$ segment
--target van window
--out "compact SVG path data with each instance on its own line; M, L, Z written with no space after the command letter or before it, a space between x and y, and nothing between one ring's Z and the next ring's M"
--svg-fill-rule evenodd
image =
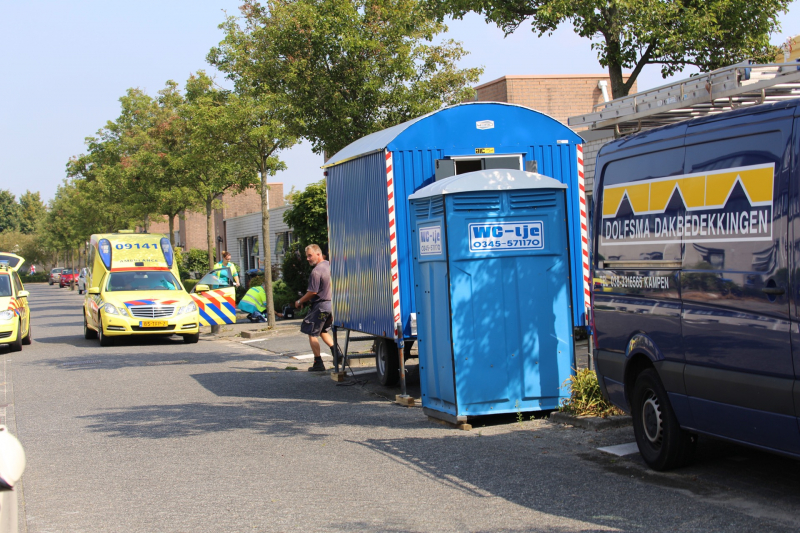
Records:
M8 297L12 295L11 284L11 280L9 275L0 275L0 297Z
M683 174L684 150L683 147L649 153L615 161L606 165L603 172L600 198L594 200L600 204L600 235L596 236L598 254L597 259L604 261L642 261L681 260L681 239L675 228L663 227L662 220L676 217L685 210L680 198L666 197L673 191L655 189L648 183L638 185L637 182L679 175Z
M176 290L180 290L182 288L170 271L135 271L133 272L113 272L110 274L106 290L109 292L130 291Z

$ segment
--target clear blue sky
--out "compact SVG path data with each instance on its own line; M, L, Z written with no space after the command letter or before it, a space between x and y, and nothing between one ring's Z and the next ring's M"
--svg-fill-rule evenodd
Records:
M91 135L119 113L118 99L130 87L139 87L154 95L170 78L182 83L199 68L212 72L205 62L206 53L223 37L217 26L224 19L224 10L238 15L238 0L103 1L81 0L74 2L30 0L4 3L0 23L3 81L0 85L0 188L9 189L18 196L26 190L40 191L45 200L52 198L56 187L65 178L64 167L70 156L84 152L84 138ZM486 66L481 83L509 74L556 74L603 73L588 40L577 37L568 26L561 29L551 37L539 39L526 27L505 39L496 27L485 24L482 18L472 14L464 20L450 22L450 36L461 41L471 53L461 64L465 66ZM289 168L274 179L285 183L285 191L321 179L322 157L312 154L308 144L301 144L283 155ZM783 33L772 38L776 44L800 32L800 12L794 2L782 19ZM657 66L646 67L639 79L640 90L663 84Z

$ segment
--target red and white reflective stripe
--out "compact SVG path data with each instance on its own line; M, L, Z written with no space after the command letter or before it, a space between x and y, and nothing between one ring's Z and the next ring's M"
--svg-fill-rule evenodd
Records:
M393 174L393 161L391 152L386 151L385 157L386 162L387 195L388 205L389 227L390 257L391 265L391 281L393 312L394 324L401 322L401 315L399 289L398 268L397 240L396 235L396 221Z
M591 280L591 276L589 264L589 248L587 224L587 209L585 188L584 165L583 149L581 144L577 144L577 163L579 192L580 212L581 238L581 242L584 289L584 306L587 320L591 302L591 290L590 286Z

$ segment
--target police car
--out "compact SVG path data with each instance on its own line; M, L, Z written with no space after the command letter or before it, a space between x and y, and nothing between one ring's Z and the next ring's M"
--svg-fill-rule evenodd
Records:
M13 254L0 253L0 344L9 344L12 351L21 351L23 345L31 345L32 337L29 308L27 300L29 293L25 289L16 271L24 264L24 259Z

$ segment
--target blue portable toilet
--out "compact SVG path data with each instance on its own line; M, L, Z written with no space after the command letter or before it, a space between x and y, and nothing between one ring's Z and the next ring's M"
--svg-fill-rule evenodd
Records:
M466 421L467 416L554 409L568 393L560 387L571 374L574 361L571 269L566 196L567 186L552 178L523 171L499 169L472 172L440 180L409 195L410 205L422 402L426 414L455 423Z

